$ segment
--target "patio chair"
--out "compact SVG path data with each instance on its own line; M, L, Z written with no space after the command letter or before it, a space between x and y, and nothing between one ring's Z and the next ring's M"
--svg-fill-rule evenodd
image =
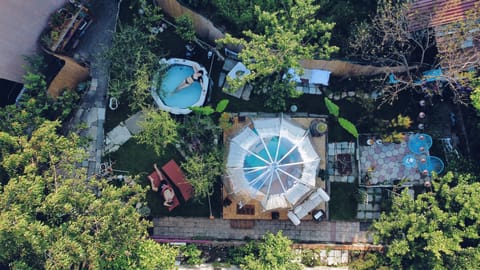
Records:
M162 170L171 182L174 185L178 188L185 202L192 198L193 194L193 188L191 184L187 181L185 176L183 172L176 162L172 159L166 164L162 167Z
M164 198L164 200L166 200L164 192L167 190L173 190L173 189L168 182L165 176L154 166L155 167L155 171L148 176L149 181L150 179L151 186L153 191L158 192L159 188L161 188L161 191ZM180 203L176 195L175 195L172 200L170 205L165 205L169 211L171 211L175 208L180 205Z

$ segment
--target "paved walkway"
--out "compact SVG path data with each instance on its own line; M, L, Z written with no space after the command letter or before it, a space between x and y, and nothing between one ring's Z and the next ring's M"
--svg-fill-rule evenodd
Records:
M103 127L105 119L106 107L106 99L109 77L109 64L100 56L105 48L110 46L116 25L119 7L119 1L105 0L92 1L92 5L89 7L94 21L89 27L85 35L80 41L79 45L76 51L76 55L90 62L91 66L91 77L97 79L98 84L95 90L89 90L83 97L81 101L80 107L71 123L72 127L82 123L87 123L87 129L80 134L82 136L87 136L91 139L88 148L88 158L82 163L82 167L86 167L88 171L88 175L92 175L100 172L100 166L104 145L104 131Z
M230 225L230 220L201 218L197 217L193 218L179 217L164 217L153 219L154 227L153 236L159 237L185 239L195 238L199 238L223 240L225 239L242 240L246 238L258 239L269 231L274 233L282 229L284 235L293 240L301 242L349 243L372 243L372 237L365 231L360 231L360 222L327 222L303 221L300 225L296 226L287 220L256 221L255 226L251 229L233 229Z

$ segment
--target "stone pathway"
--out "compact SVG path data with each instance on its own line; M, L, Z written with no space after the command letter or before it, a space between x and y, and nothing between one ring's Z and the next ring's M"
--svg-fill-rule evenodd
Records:
M380 216L380 205L382 198L382 188L360 188L359 191L366 195L365 201L358 204L357 210L357 214L356 218L360 220L367 220L378 219Z
M267 232L275 232L282 230L284 235L293 240L301 242L317 242L340 243L372 243L372 239L368 232L360 230L360 222L326 222L304 221L298 226L293 225L290 220L259 220L255 221L255 226L251 229L233 229L230 225L230 220L218 219L213 219L197 217L162 217L153 219L154 225L153 236L158 237L185 239L195 238L216 239L244 240L246 238L259 239Z
M93 1L89 9L94 19L94 21L80 41L76 51L75 56L88 61L91 65L90 73L96 85L83 95L79 108L70 124L71 129L72 128L82 123L87 123L87 129L81 132L80 136L86 136L91 139L88 148L88 158L82 163L82 167L87 168L88 175L93 175L100 172L100 165L104 147L104 131L103 126L105 121L106 103L106 99L109 77L109 64L101 55L104 49L110 46L115 28L119 9L120 1L102 0Z
M117 151L120 147L122 145L126 142L133 136L141 132L142 128L137 124L140 120L141 122L144 118L144 112L140 111L130 117L126 120L122 122L107 134L105 140L105 153L109 153Z

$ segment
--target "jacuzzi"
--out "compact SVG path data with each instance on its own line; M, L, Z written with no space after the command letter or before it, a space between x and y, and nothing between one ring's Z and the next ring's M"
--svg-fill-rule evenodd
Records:
M173 114L188 114L191 112L190 107L198 107L203 105L205 101L207 93L209 80L208 78L206 69L197 63L189 60L176 58L167 59L161 59L159 63L167 69L161 79L159 75L155 76L151 91L152 96L155 102L160 109L167 111ZM194 73L194 68L203 71L203 85L199 82L194 82L190 85L176 92L175 89L188 77Z

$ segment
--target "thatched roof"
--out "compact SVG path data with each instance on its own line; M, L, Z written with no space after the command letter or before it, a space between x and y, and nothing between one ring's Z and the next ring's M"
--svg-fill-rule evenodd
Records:
M347 61L331 60L301 60L300 63L303 68L308 69L321 69L331 71L333 75L342 77L361 76L370 76L378 74L393 73L399 73L406 72L407 68L403 66L391 67L379 67L370 65L366 65L354 64ZM409 67L413 69L417 67Z
M58 97L63 89L75 89L79 83L84 81L88 79L89 75L89 69L80 65L73 59L69 57L56 54L51 54L54 56L65 61L65 64L55 77L50 84L48 88L48 93L54 98Z
M25 65L24 56L34 54L37 50L37 41L48 20L49 15L64 4L67 0L46 0L36 1L2 0L0 3L0 32L1 36L0 43L0 78L22 83L24 72L23 65Z

